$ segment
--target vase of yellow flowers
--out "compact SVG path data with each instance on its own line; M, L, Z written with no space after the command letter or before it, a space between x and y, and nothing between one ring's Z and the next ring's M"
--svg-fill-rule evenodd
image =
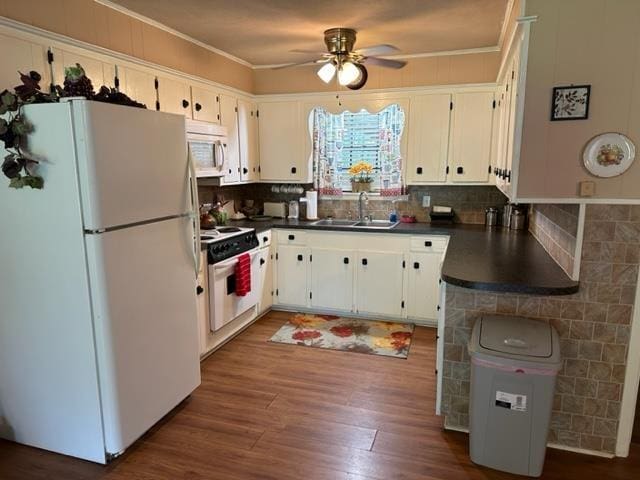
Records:
M350 167L349 174L351 177L352 192L370 192L373 181L372 175L373 169L372 165L364 161L360 161Z

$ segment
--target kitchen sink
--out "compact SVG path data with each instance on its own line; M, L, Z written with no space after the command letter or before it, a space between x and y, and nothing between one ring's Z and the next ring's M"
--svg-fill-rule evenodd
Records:
M309 224L312 226L327 226L349 228L360 228L383 229L390 229L396 226L400 222L391 222L384 220L370 220L360 221L344 219L331 219L322 219Z
M360 228L386 229L390 229L398 225L399 221L393 222L382 220L366 220L364 221L360 221L354 224L353 227Z
M330 226L349 227L353 226L358 222L354 220L342 219L336 219L328 218L326 219L322 219L314 222L309 225L316 226Z

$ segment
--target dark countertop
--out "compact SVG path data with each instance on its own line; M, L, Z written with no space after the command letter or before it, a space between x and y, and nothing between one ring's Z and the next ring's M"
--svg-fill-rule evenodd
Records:
M284 219L273 219L266 221L231 221L230 225L253 228L258 232L274 228L327 230L374 233L380 234L447 235L450 239L442 270L442 279L447 283L467 288L489 291L544 295L567 295L578 292L579 283L570 279L530 233L523 231L511 231L498 227L458 224L441 226L426 223L400 224L388 230L360 228L320 227L310 226L311 222L303 220L291 221Z

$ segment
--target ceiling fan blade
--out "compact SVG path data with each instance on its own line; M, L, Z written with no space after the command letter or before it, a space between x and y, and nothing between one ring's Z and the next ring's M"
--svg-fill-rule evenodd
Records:
M398 48L392 45L386 44L381 44L360 48L355 50L354 53L364 56L372 56L389 55L398 52L399 50Z
M326 63L331 59L327 58L320 58L322 59L310 60L302 62L285 64L277 66L271 68L272 70L276 70L295 67L313 65Z
M360 62L369 65L376 65L381 67L388 68L400 69L404 67L407 63L406 61L398 60L387 59L375 57L367 57Z
M301 49L294 49L289 51L292 53L310 54L315 55L326 55L329 53L325 51L320 51Z

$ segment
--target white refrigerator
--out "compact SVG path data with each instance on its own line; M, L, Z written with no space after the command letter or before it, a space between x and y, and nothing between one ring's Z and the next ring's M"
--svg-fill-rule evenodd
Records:
M23 112L35 129L29 136L29 151L42 159L39 170L45 180L44 190L10 189L4 176L0 184L0 437L103 464L119 454L193 391L200 384L195 282L199 244L195 230L197 195L187 156L184 116L80 100L65 103L27 106Z

